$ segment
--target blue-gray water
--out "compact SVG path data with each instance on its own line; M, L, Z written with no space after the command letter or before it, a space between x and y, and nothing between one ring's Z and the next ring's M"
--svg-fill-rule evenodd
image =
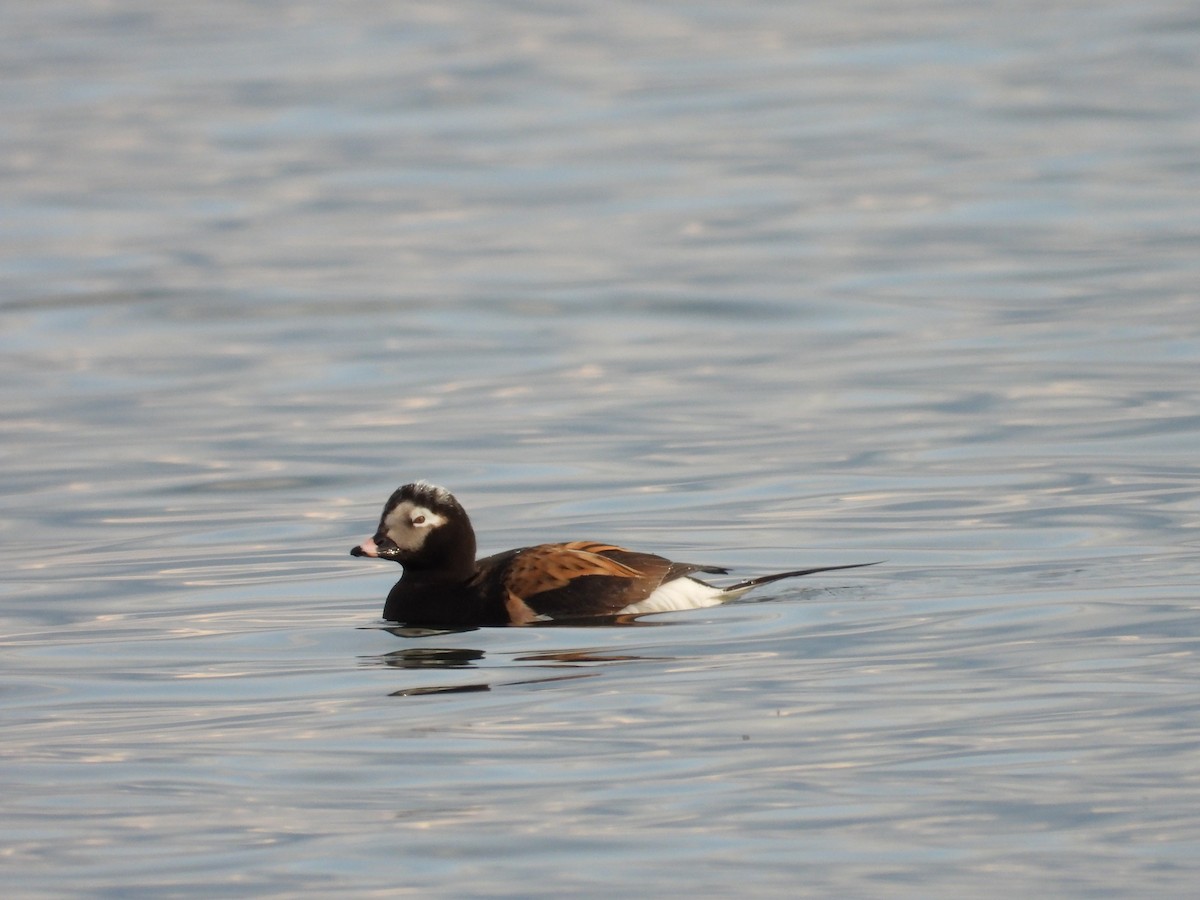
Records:
M0 380L0 563L0 877L7 897L420 896L1189 897L1200 874L1200 294L1200 17L1191 3L747 2L117 3L0 3ZM450 486L473 514L485 553L546 539L597 538L751 573L882 559L886 565L780 584L731 607L645 618L642 627L531 627L434 634L387 629L378 616L397 567L348 557L395 485L421 476Z

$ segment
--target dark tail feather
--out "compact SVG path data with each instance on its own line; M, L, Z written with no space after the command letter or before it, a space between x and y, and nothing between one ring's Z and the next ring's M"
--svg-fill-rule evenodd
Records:
M827 571L856 568L879 564L879 560L871 563L851 564L818 567L772 574L745 580L723 589L726 593L743 592L755 587L788 578L797 577Z

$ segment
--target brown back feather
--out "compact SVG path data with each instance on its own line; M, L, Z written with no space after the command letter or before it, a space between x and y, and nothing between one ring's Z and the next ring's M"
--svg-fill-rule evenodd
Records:
M612 614L647 597L664 582L696 572L724 572L720 568L673 562L657 555L636 552L602 542L579 541L561 544L543 544L499 555L480 562L479 577L489 581L503 596L507 604L519 601L539 615L561 618L581 615Z

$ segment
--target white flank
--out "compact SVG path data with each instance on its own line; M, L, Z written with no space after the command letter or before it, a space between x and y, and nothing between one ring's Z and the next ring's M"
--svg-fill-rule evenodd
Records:
M619 614L639 614L694 609L715 606L737 595L688 577L680 577L660 585L648 598L621 609Z

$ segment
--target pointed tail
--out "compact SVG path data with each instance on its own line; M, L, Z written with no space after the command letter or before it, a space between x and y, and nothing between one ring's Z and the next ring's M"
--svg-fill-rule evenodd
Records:
M796 577L827 571L856 568L875 565L881 561L876 562L817 567L762 576L745 580L723 589L723 593L729 597L736 596L746 592L755 587L784 579Z

